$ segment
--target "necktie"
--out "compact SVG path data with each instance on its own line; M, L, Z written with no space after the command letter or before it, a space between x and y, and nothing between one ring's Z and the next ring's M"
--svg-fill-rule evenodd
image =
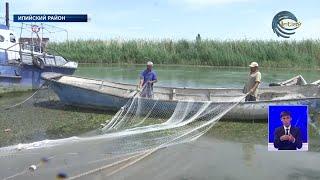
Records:
M287 128L285 134L288 135L289 135L289 128Z

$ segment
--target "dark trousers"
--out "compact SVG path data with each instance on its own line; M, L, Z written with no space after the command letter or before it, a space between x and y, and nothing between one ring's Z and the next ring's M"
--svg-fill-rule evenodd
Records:
M153 98L153 88L152 84L150 84L152 85L149 84L145 85L145 86L142 91L140 95L141 97L152 98Z
M247 95L245 99L245 101L256 101L256 97L252 95Z

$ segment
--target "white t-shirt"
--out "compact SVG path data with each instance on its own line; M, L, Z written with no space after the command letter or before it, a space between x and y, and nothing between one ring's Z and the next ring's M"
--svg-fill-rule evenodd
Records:
M250 90L251 89L253 88L256 82L261 82L261 73L258 71L255 72L251 74L251 73L249 74L247 83L245 85L244 89L244 93L248 93ZM256 88L256 90L252 93L250 94L252 95L256 97L257 97L258 93L258 88Z

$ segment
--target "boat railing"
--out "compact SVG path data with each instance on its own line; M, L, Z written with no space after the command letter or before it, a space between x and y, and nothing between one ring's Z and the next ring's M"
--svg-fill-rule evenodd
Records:
M22 63L23 59L22 55L29 56L36 56L42 58L45 62L48 56L52 62L51 64L44 62L46 65L64 66L66 64L71 61L66 58L59 52L55 49L51 47L47 47L47 41L54 35L58 33L63 33L69 45L69 35L67 29L56 26L49 24L42 23L38 24L34 24L15 22L9 19L10 25L10 29L14 32L20 32L19 37L19 42L16 43L7 48L0 48L0 50L4 50L7 55L7 52L16 52L20 54L20 59L13 59L14 62L7 62L10 63ZM0 17L0 22L8 21L4 17ZM27 41L21 40L24 36L29 38ZM19 51L13 48L19 45ZM30 49L24 47L26 46L30 46ZM31 37L28 36L31 32ZM26 50L31 52L25 52ZM43 39L47 38L47 40Z
M49 54L45 51L39 52L31 50L28 50L31 52L27 52L22 50L23 49L22 47L24 44L20 42L19 42L7 48L0 48L0 50L4 50L7 55L7 52L14 52L19 53L20 57L20 59L15 59L15 62L12 63L20 62L18 63L23 63L23 55L25 56L29 56L32 58L36 57L43 58L45 64L48 65L54 65L49 63L47 61L48 56L54 60L54 64L56 66L57 64L56 55L52 54ZM62 63L61 66L62 66L70 61L69 60L63 57L63 55L54 49L52 48L46 48L62 57L64 60L65 61L63 65ZM12 48L19 45L19 50L15 50ZM30 46L36 47L38 45L27 44ZM13 62L8 62L9 64Z

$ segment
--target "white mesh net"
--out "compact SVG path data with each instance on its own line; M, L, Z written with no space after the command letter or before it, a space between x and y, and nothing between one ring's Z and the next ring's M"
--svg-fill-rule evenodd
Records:
M115 168L115 170L107 173L106 177L138 161L151 153L164 147L176 144L188 142L196 139L206 132L225 114L240 102L246 95L234 97L234 100L223 103L219 103L212 101L173 101L169 104L158 99L140 97L140 92L133 96L101 130L99 134L83 137L75 137L53 140L44 140L27 144L22 144L6 147L0 149L0 157L9 159L20 170L10 171L0 171L4 179L10 179L20 177L30 177L30 172L26 169L31 164L38 168L42 175L46 177L52 177L57 173L56 169L61 166L67 169L69 179L76 179L85 176L92 175L92 173L99 172L103 169ZM46 157L51 161L50 166L44 166L42 157ZM41 99L34 97L28 101L40 103ZM26 164L21 164L18 157L25 159ZM66 161L71 163L65 165ZM39 91L40 94L46 91Z
M49 140L43 140L37 142L6 147L0 149L0 157L6 160L8 159L15 168L10 170L5 169L0 170L1 178L32 177L26 169L32 164L36 165L45 157L50 160L50 165L39 165L38 171L42 173L40 177L45 177L49 178L54 176L58 173L58 169L63 169L71 180L104 170L104 178L108 177L114 173L134 163L153 152L159 149L173 145L192 141L198 138L209 130L214 124L243 100L245 96L244 94L237 94L233 96L227 95L227 97L221 96L217 99L213 98L213 101L191 100L163 100L156 96L152 98L148 98L140 97L140 93L132 93L133 97L129 99L127 103L100 129L99 134L92 134L91 136L73 137L61 139ZM18 108L21 112L32 104L36 106L49 100L41 97L53 97L48 95L46 91L40 91L34 97ZM30 130L39 129L36 124L28 123L31 124ZM114 167L114 171L106 172L110 167ZM14 109L5 111L14 114Z
M234 98L234 100L229 102L219 103L212 101L200 101L196 102L192 101L173 101L170 105L158 99L150 98L141 98L139 93L129 100L127 104L121 108L113 118L102 128L101 132L106 136L116 137L114 143L118 143L115 150L117 153L124 152L132 152L164 147L174 144L191 141L201 136L207 131L225 114L229 111L243 99L246 95L240 95Z
M44 140L26 144L22 144L6 147L0 149L0 157L9 159L20 170L10 171L0 171L4 178L9 179L19 177L30 177L30 173L25 169L31 164L35 164L35 166L42 166L42 157L47 157L51 162L50 167L43 167L38 169L45 177L52 177L57 172L56 169L61 166L68 170L70 179L74 179L91 174L105 168L112 167L126 161L125 166L120 166L120 169L159 149L176 144L188 142L196 139L206 132L225 114L244 99L245 95L235 96L232 102L230 99L225 103L210 101L183 101L183 100L167 102L154 98L144 98L140 96L140 93L136 93L113 117L104 127L100 129L100 133L91 136L79 137L72 137L63 139L49 140ZM53 97L48 95L46 90L41 90L19 107L21 112L28 106L46 102L42 97ZM18 157L22 157L27 164L21 163ZM39 128L39 126L29 128L31 131ZM8 109L7 113L12 113L13 109ZM67 160L70 164L64 165ZM104 157L108 154L108 158Z

